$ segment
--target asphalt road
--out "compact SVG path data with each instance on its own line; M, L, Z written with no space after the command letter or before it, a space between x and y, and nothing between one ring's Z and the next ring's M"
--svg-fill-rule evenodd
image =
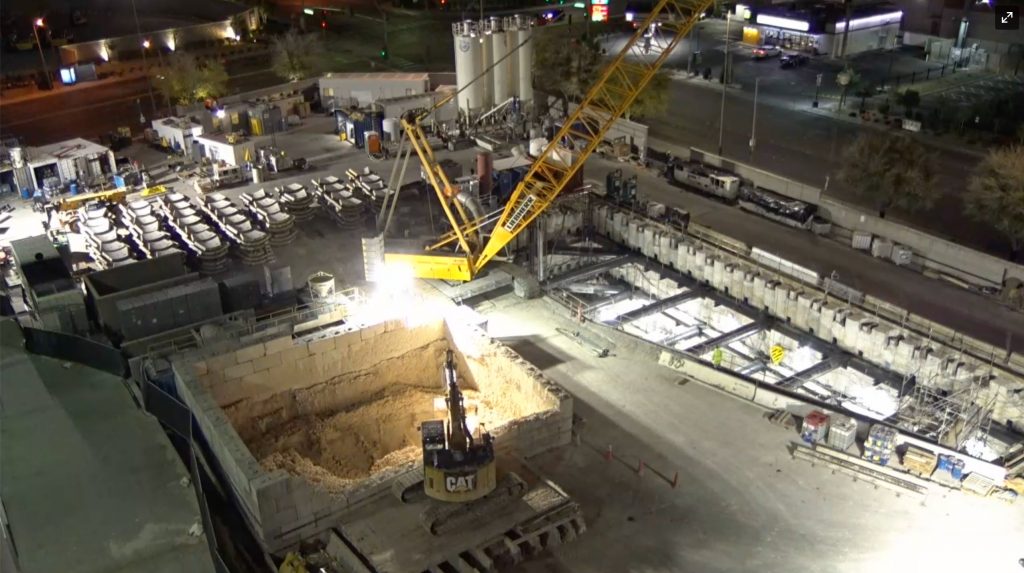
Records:
M146 127L154 116L154 106L158 115L167 115L167 104L157 91L153 90L153 105L150 101L145 77L114 82L102 82L91 86L6 105L0 106L0 133L5 137L18 136L28 145L41 145L74 137L95 138L120 126L129 126L135 133L144 126L140 123L140 112L147 118ZM265 58L230 64L229 92L234 93L250 90L282 82L274 74L265 69Z
M859 125L835 120L808 112L761 104L758 109L756 147L751 160L750 143L754 104L749 94L731 91L726 97L723 151L725 156L809 185L824 187L828 180L827 194L845 201L871 207L835 178L841 164L843 151L863 131ZM995 252L1005 248L1002 240L988 229L963 218L959 196L979 159L971 153L932 146L931 151L939 183L946 194L930 212L916 215L891 215L928 228L934 233ZM668 111L660 117L644 121L649 124L651 137L715 153L718 148L722 95L716 84L697 85L692 81L676 80L671 83Z

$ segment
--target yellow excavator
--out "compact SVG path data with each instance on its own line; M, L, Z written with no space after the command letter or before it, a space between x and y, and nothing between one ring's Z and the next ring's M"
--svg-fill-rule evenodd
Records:
M711 4L713 0L659 0L628 42L604 69L577 108L567 118L513 192L500 215L495 217L474 215L442 169L429 144L421 123L440 107L450 102L459 92L442 99L430 109L407 113L401 120L403 134L398 156L409 155L414 150L451 226L451 230L422 252L412 253L392 252L385 246L384 263L408 266L416 277L458 281L470 281L518 235L556 200L602 141L614 122L624 114L676 47ZM472 81L477 81L501 61L501 59ZM406 139L412 147L403 149Z
M496 468L494 447L491 435L485 431L475 435L468 426L465 405L458 381L453 352L448 349L442 370L445 383L448 420L425 421L421 425L424 471L424 491L430 497L441 501L456 502L474 501L494 491L496 484Z

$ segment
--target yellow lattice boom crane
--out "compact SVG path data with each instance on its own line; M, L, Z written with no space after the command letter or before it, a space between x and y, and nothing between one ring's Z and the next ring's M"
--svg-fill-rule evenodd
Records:
M406 114L401 121L404 133L419 158L430 185L434 190L453 229L421 253L385 252L385 263L407 265L416 277L460 281L469 281L556 200L600 143L615 121L625 113L672 52L710 6L713 0L660 0L619 53L607 64L578 106L567 118L513 192L497 219L476 215L459 196L459 189L451 183L436 159L421 126L421 121L454 98L452 94L424 112Z

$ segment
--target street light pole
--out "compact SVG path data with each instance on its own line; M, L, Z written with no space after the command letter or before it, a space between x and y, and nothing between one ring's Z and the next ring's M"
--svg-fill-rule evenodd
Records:
M38 30L39 28L44 26L44 20L41 18L37 18L33 23L33 30L42 65L43 71L47 84L47 89L52 89L53 85L48 66L42 48L39 37Z
M141 29L138 18L135 0L131 0L133 15L137 33L137 40L141 47L143 43L143 39L141 33ZM147 78L147 82L148 96L151 104L152 118L156 118L157 112L151 79ZM148 75L149 72L145 47L143 47L142 53L143 65Z
M718 147L718 155L722 157L723 151L724 129L725 106L726 98L726 85L728 81L729 53L729 35L730 31L731 15L727 12L727 22L725 38L725 58L721 80L722 88L721 106L720 113L720 125Z
M757 111L758 98L760 77L755 79L755 88L753 108L753 114L751 132L751 137L749 142L750 150L750 159L752 162L756 146L756 133Z

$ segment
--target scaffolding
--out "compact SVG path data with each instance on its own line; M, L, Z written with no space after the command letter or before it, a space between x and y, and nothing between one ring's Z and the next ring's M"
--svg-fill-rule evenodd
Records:
M959 450L972 438L978 438L982 443L986 442L991 423L991 415L995 400L985 392L989 376L972 376L968 383L955 390L949 391L933 386L917 383L901 400L896 416L898 426L934 440L946 447Z

